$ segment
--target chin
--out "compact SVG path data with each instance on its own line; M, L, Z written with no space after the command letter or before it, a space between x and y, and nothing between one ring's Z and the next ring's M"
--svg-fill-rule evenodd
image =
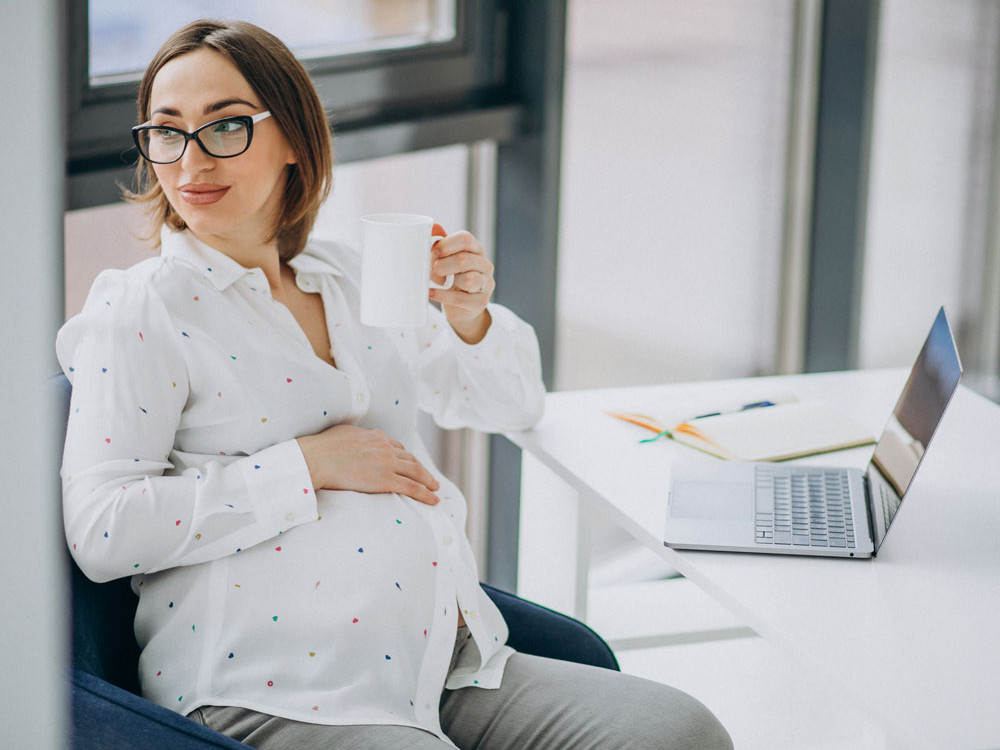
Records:
M219 234L224 232L224 227L215 222L201 220L196 217L191 217L182 215L186 228L195 234L201 236L206 236Z
M193 211L188 207L183 211L175 211L184 222L187 228L197 235L213 235L225 233L235 223L219 215L212 215L206 211Z

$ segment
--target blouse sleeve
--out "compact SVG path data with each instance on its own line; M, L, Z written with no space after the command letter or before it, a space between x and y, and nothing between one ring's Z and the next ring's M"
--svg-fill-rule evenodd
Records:
M57 339L57 356L73 387L62 468L64 526L71 551L84 573L97 582L217 559L271 538L281 531L317 518L316 502L307 467L295 439L279 443L253 455L226 463L206 457L206 463L172 476L171 452L188 396L188 379L176 332L167 311L151 284L116 271L103 273L95 283L83 311L62 328Z
M471 346L460 339L439 310L433 310L431 324L424 329L424 340L419 342L420 404L442 428L470 427L486 431L498 431L529 428L539 421L543 413L545 391L542 377L539 348L533 328L505 307L491 303L487 309L491 317L491 325L485 337L477 344Z

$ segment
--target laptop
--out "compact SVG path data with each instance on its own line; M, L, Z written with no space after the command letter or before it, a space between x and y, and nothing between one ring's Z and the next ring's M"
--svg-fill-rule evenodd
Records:
M885 539L960 380L962 369L951 329L943 307L939 311L866 469L749 462L677 462L673 464L664 543L671 548L866 558L875 556Z

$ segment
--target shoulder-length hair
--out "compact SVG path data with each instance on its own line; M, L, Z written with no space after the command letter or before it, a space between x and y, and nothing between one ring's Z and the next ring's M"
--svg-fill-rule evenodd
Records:
M189 23L170 36L152 59L141 80L137 100L138 124L150 119L150 97L154 79L163 66L174 58L199 49L211 49L224 55L236 66L269 111L295 153L296 163L287 165L287 179L279 213L270 239L276 239L280 257L287 261L303 250L320 207L330 192L332 180L333 149L328 121L317 93L305 69L290 50L272 34L248 22L208 20L203 19ZM164 224L178 230L186 228L185 222L169 203L149 163L140 156L136 168L136 189L122 188L125 199L133 203L145 203L153 219L155 235Z

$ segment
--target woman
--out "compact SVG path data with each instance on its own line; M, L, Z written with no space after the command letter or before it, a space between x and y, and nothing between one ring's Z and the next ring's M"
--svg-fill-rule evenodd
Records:
M369 329L358 322L358 259L345 248L308 239L314 218L330 186L332 155L325 115L306 72L280 41L252 24L197 21L177 31L162 47L143 76L138 101L139 190L129 199L147 203L160 229L161 255L125 271L105 271L95 282L83 312L64 326L56 343L61 363L75 386L63 465L65 530L75 558L86 574L98 582L131 574L139 602L135 623L144 696L259 748L394 747L675 747L728 747L728 736L705 707L677 691L613 673L516 654L506 644L503 618L482 591L464 530L466 505L458 489L438 472L416 432L417 410L428 410L440 425L496 430L528 427L540 418L543 396L537 344L531 327L489 300L494 287L492 268L475 238L463 231L440 240L433 249L433 274L455 274L454 288L430 292L442 307L423 330Z

